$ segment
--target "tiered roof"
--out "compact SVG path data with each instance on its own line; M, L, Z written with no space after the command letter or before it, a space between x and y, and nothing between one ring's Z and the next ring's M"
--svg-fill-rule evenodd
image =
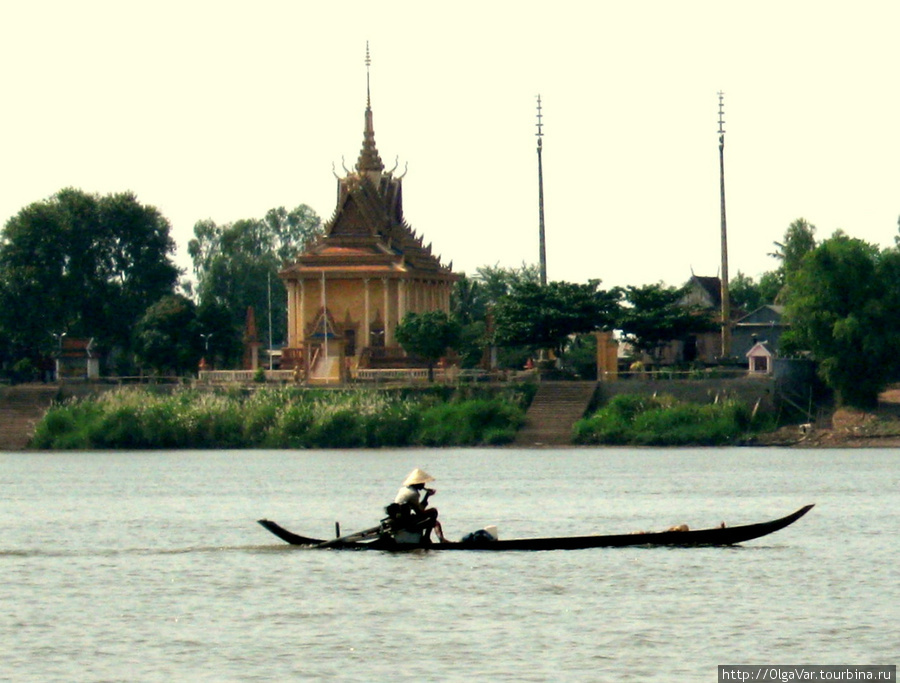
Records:
M452 264L446 266L432 252L431 244L425 245L422 238L406 223L402 208L402 176L395 177L392 170L386 172L375 143L372 111L369 97L367 100L363 145L355 169L339 180L337 207L331 219L326 223L323 235L299 257L296 263L283 271L282 276L289 276L311 271L376 271L382 275L392 272L411 272L425 276L452 277Z

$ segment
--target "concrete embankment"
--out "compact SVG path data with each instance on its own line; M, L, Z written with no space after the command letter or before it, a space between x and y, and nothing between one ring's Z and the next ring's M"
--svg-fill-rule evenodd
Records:
M33 432L34 427L52 403L59 395L59 386L46 384L34 385L26 384L8 387L0 387L0 450L20 450L26 448Z
M71 397L93 395L117 389L119 385L98 383L35 383L6 386L0 386L0 451L21 450L27 448L34 431L35 426L53 403Z

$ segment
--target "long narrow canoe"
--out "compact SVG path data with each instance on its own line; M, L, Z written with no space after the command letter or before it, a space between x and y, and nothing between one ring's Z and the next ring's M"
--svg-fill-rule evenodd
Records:
M708 546L729 546L762 537L789 526L808 512L814 505L806 505L793 513L782 518L766 522L741 526L685 531L670 531L646 533L500 540L469 542L448 542L425 545L399 544L388 537L378 537L372 540L315 539L294 534L270 520L262 519L257 522L275 535L290 544L311 549L321 548L363 550L414 550L418 549L439 550L519 551L566 550L602 547L655 546L687 547Z

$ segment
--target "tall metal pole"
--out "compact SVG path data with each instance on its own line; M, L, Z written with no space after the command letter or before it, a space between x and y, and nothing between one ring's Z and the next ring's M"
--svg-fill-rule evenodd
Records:
M273 347L273 328L272 309L271 286L271 272L267 272L267 284L268 316L268 336L269 358L269 370L274 370Z
M539 191L539 245L540 281L542 286L547 284L546 244L545 239L544 204L543 186L542 165L542 117L541 96L537 94L537 131L536 135L538 139L537 144Z
M720 173L721 238L721 304L722 326L721 330L722 352L722 357L727 358L731 356L730 298L729 289L728 257L726 219L724 164L724 122L724 92L718 91L719 104L718 121Z

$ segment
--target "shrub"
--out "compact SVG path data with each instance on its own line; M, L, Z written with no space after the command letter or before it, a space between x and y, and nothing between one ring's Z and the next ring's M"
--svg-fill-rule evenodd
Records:
M68 401L51 407L44 417L37 425L31 440L31 446L40 449L51 449L64 450L87 449L95 447L90 438L91 426L99 417L101 413L94 405L88 402Z
M765 424L764 420L753 421L746 406L733 401L705 405L681 403L668 396L649 398L623 395L616 397L606 406L593 415L578 422L574 429L574 440L579 443L655 445L720 445L734 442L749 431L762 428Z
M314 417L311 405L306 403L287 404L278 414L274 423L264 438L264 445L275 448L302 448L307 447L306 435L314 422Z
M432 407L423 412L417 441L421 444L431 446L474 445L485 444L488 433L510 429L514 432L524 421L524 413L522 409L499 399L490 400L476 399L454 403L450 403ZM498 438L495 433L492 438Z

